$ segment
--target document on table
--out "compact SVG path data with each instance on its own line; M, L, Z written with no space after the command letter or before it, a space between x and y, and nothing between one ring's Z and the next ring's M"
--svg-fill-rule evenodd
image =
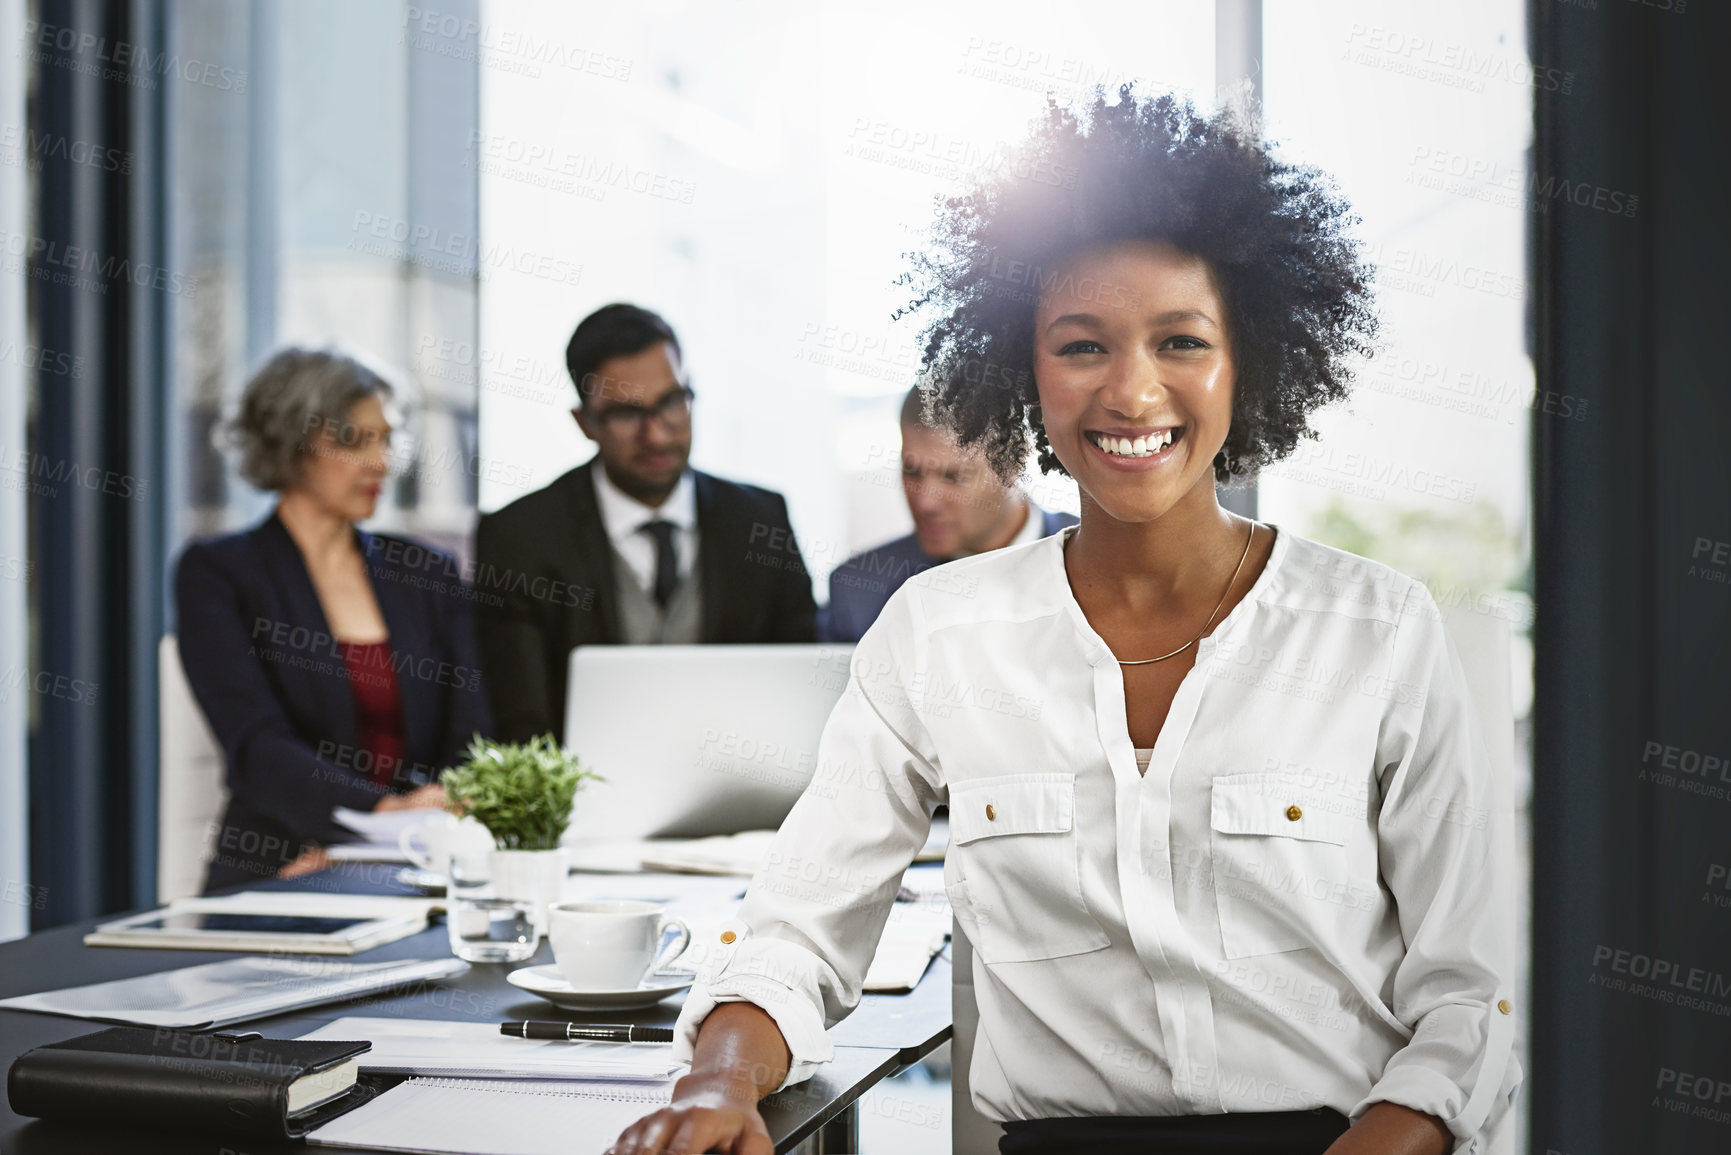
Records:
M0 1000L0 1007L150 1027L201 1029L218 1027L328 1002L342 1001L412 983L456 977L469 971L468 964L453 958L360 963L321 958L288 958L263 956L231 959L117 980Z
M399 848L399 836L405 830L426 822L436 811L425 809L387 811L383 813L360 811L338 806L332 814L334 821L361 836L357 841L333 844L325 848L327 856L335 860L354 861L410 863L412 859Z
M610 872L661 871L682 873L751 876L755 874L769 857L776 830L752 830L733 834L690 839L584 839L570 845L572 869L583 871ZM934 819L927 841L915 855L914 863L942 862L947 848L949 835L947 816Z
M569 845L573 870L604 873L632 873L640 871L670 872L686 874L751 876L766 858L775 831L763 830L695 839L584 839Z
M575 873L568 876L561 891L562 902L628 899L654 902L662 905L667 915L685 920L696 936L700 924L730 916L737 908L748 881L734 876L701 876L663 872L647 872L638 874L601 874Z
M863 982L863 991L874 993L891 993L912 990L922 979L932 957L942 950L951 928L951 917L948 910L914 904L897 903L892 908L876 950Z
M436 1078L409 1080L311 1133L306 1140L310 1145L446 1155L602 1155L626 1126L670 1101L673 1079L641 1084L602 1084L567 1081L510 1081Z
M472 1078L567 1079L639 1082L663 1080L683 1068L672 1057L672 1044L573 1042L512 1038L501 1034L497 1022L466 1022L368 1017L344 1017L300 1037L306 1040L369 1040L373 1049L358 1057L363 1072Z

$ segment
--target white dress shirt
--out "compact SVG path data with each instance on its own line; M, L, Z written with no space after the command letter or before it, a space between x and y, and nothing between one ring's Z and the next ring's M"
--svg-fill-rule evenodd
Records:
M592 473L598 506L605 531L613 547L646 592L653 592L656 567L656 548L654 538L641 530L643 526L655 520L667 520L676 526L674 538L680 580L690 573L698 545L695 488L691 470L686 469L661 507L651 507L626 494L607 477L605 469L598 461Z
M1024 495L1022 496L1024 516L1020 527L1012 539L1001 548L1007 549L1034 541L1044 536L1044 511ZM963 552L951 560L975 556L973 553Z
M970 1078L975 1106L995 1121L1067 1116L1211 1114L1331 1107L1353 1118L1383 1099L1439 1117L1457 1138L1456 1152L1480 1152L1522 1078L1514 1053L1512 896L1489 762L1459 665L1425 586L1384 567L1281 531L1254 587L1206 639L1177 691L1145 775L1138 773L1119 666L1075 602L1063 566L1065 533L937 567L905 582L855 649L848 686L823 731L816 770L721 940L695 945L701 973L680 1014L674 1053L689 1059L699 1023L718 1001L751 1000L775 1018L793 1054L786 1085L807 1079L834 1052L825 1030L852 1010L902 875L940 802L951 810L945 889L973 948L979 1027Z
M1021 528L1003 549L1010 549L1016 545L1025 545L1029 542L1036 542L1046 536L1046 511L1037 506L1024 493L1020 504L1026 512L1025 518L1021 519Z
M1022 524L1016 535L1005 548L1026 544L1044 537L1044 511L1024 495L1023 499L1026 515Z

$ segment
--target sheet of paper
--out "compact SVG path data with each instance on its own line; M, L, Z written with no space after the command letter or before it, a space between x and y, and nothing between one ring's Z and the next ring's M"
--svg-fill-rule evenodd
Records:
M332 815L335 821L360 835L365 842L396 845L401 833L426 821L439 811L430 809L393 810L382 812L361 811L337 806Z
M604 839L586 838L568 843L573 871L630 873L640 871L667 871L684 873L753 876L768 858L776 832L768 829L691 839ZM942 863L950 837L947 817L934 818L927 840L913 858L914 863Z
M170 910L191 909L202 911L231 910L277 914L328 917L391 917L412 913L425 917L432 909L442 907L443 900L411 896L339 894L321 892L245 891L226 895L204 896L178 900L170 904Z
M643 856L652 849L652 841L643 839L586 839L566 845L570 854L571 870L582 872L634 874L643 870Z
M680 918L701 917L718 912L732 913L746 889L748 879L729 876L697 876L664 872L647 872L638 874L620 875L575 873L568 876L562 890L562 902L604 899L631 899L661 903L667 906L669 913Z
M947 928L932 925L929 920L911 920L906 922L892 922L887 923L864 980L863 989L868 992L894 992L910 990L920 982L932 957L942 950L946 940Z
M332 844L324 848L328 858L335 861L388 863L410 865L413 861L394 844L360 842Z
M1 1007L146 1026L188 1028L226 1025L285 1011L347 999L407 983L455 977L468 971L468 965L453 958L360 963L332 959L250 956L153 973L132 978L20 996L0 1001Z
M898 907L907 904L932 910L940 915L947 922L951 916L951 910L941 865L916 864L905 871L898 893Z
M359 1057L363 1072L479 1078L589 1079L638 1081L663 1079L681 1068L673 1061L671 1044L624 1044L530 1040L501 1035L496 1021L451 1021L364 1017L344 1017L301 1037L310 1040L368 1040L373 1048Z
M633 1086L628 1094L624 1085L563 1081L507 1081L472 1079L411 1079L307 1136L311 1146L333 1146L436 1155L602 1155L625 1127L671 1099L671 1082Z
M752 876L767 859L777 831L771 830L756 830L721 836L680 840L654 840L642 858L643 869L675 871L705 874Z
M360 811L337 806L333 811L333 820L357 834L357 840L326 846L327 855L337 861L388 862L408 864L412 861L399 847L399 836L403 831L426 821L435 811L428 809L389 811L383 813Z

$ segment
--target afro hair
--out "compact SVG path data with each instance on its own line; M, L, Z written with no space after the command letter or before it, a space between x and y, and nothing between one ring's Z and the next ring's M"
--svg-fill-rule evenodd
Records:
M1302 438L1314 436L1308 416L1320 406L1346 397L1355 358L1370 354L1378 328L1369 290L1371 272L1350 232L1358 221L1330 179L1317 170L1276 160L1260 140L1228 112L1203 117L1189 102L1169 95L1141 98L1126 84L1111 104L1102 89L1080 110L1063 109L1052 98L1015 163L989 174L965 195L941 198L930 249L911 255L913 300L896 315L924 314L922 375L934 419L953 430L962 445L977 448L1007 483L1019 476L1032 442L1042 471L1063 472L1043 428L1032 369L1034 309L1067 258L1084 249L1120 241L1159 240L1207 262L1222 295L1237 371L1230 431L1213 464L1218 482L1246 475L1289 454Z

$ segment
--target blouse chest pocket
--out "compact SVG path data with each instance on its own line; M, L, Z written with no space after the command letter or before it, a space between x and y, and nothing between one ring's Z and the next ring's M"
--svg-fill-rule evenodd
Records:
M949 783L950 843L946 864L948 889L955 914L981 959L988 964L1039 960L1094 951L1110 942L1083 902L1079 863L1080 844L1074 816L1074 775L1071 771L993 776Z
M1212 778L1210 819L1213 877L1224 956L1229 959L1326 944L1337 939L1354 910L1368 910L1375 896L1350 878L1347 844L1352 827L1350 818L1329 808L1334 799L1288 775L1248 774Z

